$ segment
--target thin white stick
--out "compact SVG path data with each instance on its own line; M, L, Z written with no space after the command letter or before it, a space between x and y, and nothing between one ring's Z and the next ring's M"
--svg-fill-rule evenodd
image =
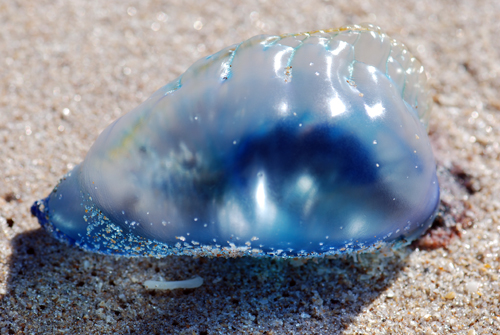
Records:
M191 279L179 281L160 281L146 280L143 284L147 289L168 290L178 289L183 288L196 288L200 287L203 283L203 278L197 276Z

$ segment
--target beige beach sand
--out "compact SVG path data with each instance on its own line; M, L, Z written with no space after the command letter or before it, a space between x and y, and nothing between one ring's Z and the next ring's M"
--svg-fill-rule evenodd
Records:
M499 306L500 168L500 2L494 0L444 1L282 1L249 1L241 4L227 1L48 1L4 0L0 5L0 334L456 334L500 334ZM58 243L41 230L29 210L32 202L46 196L62 175L80 162L97 136L110 122L135 107L157 89L185 71L196 59L260 33L278 34L321 29L368 21L381 26L389 35L405 43L426 67L435 104L430 124L431 138L443 183L443 198L460 225L473 223L446 247L429 251L409 248L385 258L364 257L302 262L252 258L222 259L170 257L159 260L118 258L92 254ZM146 290L142 284L146 279L177 280L188 279L200 275L205 281L200 288L160 292Z

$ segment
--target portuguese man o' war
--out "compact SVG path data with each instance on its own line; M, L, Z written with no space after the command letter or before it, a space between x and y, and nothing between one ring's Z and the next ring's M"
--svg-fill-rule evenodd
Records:
M384 246L399 247L419 237L433 222L440 201L435 162L426 129L430 106L423 67L402 44L390 38L374 25L355 25L342 28L276 36L260 35L199 60L178 78L160 89L138 107L114 122L101 133L84 160L63 178L46 199L35 202L32 209L43 227L55 238L91 251L115 255L164 257L168 255L313 257L375 250Z

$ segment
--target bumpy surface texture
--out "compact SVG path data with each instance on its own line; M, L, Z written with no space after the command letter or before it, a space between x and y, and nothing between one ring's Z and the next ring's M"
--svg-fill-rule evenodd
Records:
M32 211L54 236L92 251L133 256L163 256L171 254L236 256L241 255L315 256L373 249L386 244L398 246L416 238L432 224L439 200L435 163L426 131L429 106L424 69L404 46L390 38L377 27L367 25L279 36L257 36L198 61L176 80L163 87L137 108L119 119L102 132L83 161L61 181L48 198L35 204Z

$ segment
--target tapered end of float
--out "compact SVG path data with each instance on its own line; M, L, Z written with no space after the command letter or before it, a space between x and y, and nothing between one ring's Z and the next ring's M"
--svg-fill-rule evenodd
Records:
M85 210L82 204L82 196L78 184L78 179L79 165L75 169L63 177L47 198L37 201L31 206L31 214L38 218L40 225L51 235L57 239L72 245L86 234L86 225L84 217Z
M50 196L46 198L36 201L35 201L31 207L31 212L33 216L37 217L40 224L52 237L69 245L75 245L75 240L64 233L60 230L50 221L49 214L49 208L48 204Z

